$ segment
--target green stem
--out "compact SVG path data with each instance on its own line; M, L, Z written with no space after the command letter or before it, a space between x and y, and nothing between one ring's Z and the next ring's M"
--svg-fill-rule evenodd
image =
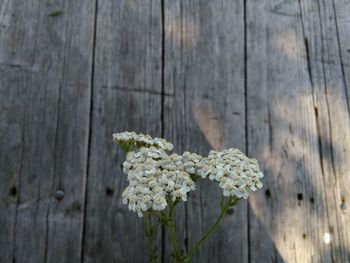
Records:
M169 202L169 207L168 224L166 225L169 235L170 240L172 245L174 258L175 258L176 262L181 262L181 254L178 247L176 237L175 227L174 220L174 211L176 203Z
M166 215L165 214L158 211L152 211L152 215L153 213L160 221L161 222L166 222L168 220Z
M147 242L147 249L149 258L149 262L151 263L155 263L155 258L156 258L153 252L152 245L152 241L153 233L152 228L150 222L149 215L146 211L144 214L144 220L145 234Z
M196 251L208 238L217 228L222 220L224 218L225 214L229 208L230 207L236 204L237 204L238 201L239 200L232 197L231 196L227 203L224 203L224 199L223 196L220 203L221 209L221 211L218 217L213 224L205 233L201 239L193 246L185 257L184 260L184 262L189 262L190 258Z

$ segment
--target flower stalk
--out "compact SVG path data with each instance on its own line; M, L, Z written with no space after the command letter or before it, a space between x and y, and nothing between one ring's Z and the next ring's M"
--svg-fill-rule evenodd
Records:
M171 203L169 207L168 223L166 226L170 240L172 245L173 253L174 258L176 262L181 262L181 253L178 247L177 241L175 228L174 217L175 205L177 204Z
M122 194L123 203L128 205L129 210L137 213L140 217L144 217L145 232L149 262L156 263L156 258L153 248L153 230L151 225L150 216L155 216L160 224L164 226L168 234L173 251L172 255L176 263L188 263L193 255L218 227L229 208L235 205L242 199L247 199L250 193L255 191L263 186L261 179L263 175L259 168L257 160L249 158L239 150L232 148L220 151L210 151L206 158L194 153L185 152L181 155L171 152L174 147L171 143L161 138L153 138L147 135L130 132L113 134L114 141L127 153L126 160L123 164L123 171L127 175L128 185ZM220 213L214 222L186 254L180 249L177 242L174 218L175 208L178 202L187 201L188 193L196 189L196 182L206 178L218 184L222 191L222 195L220 203Z
M149 213L145 213L144 216L144 231L146 238L147 250L149 258L149 262L151 263L155 263L156 258L154 254L153 248L153 229L152 229L150 220Z
M190 258L198 249L210 236L217 228L221 222L225 215L228 209L233 206L236 205L239 199L232 197L230 197L227 203L224 203L224 198L222 195L221 202L221 210L219 215L215 221L209 228L205 233L201 239L195 243L195 244L189 251L184 259L184 262L189 262Z

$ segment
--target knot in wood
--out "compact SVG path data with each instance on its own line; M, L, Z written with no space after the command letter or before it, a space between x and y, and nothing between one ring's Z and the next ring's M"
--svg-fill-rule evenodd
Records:
M55 198L59 201L63 199L64 195L64 192L61 190L57 190L55 194Z

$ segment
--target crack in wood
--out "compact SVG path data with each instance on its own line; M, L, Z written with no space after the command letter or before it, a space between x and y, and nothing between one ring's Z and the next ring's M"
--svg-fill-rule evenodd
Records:
M92 129L94 105L93 97L94 87L95 63L97 32L98 1L100 0L95 0L94 5L94 10L93 12L94 16L94 20L92 36L91 64L90 78L89 85L90 83L89 96L89 112L88 110L89 119L87 127L88 127L88 131L86 143L86 151L85 158L86 162L85 171L85 178L83 181L83 189L82 218L82 223L80 231L81 232L80 236L81 240L80 251L80 263L84 263L85 249L85 240L86 236L85 235L87 224L86 222L87 218L88 193L87 188L88 190L88 182L90 163L90 159L92 143L91 144L92 138Z
M162 98L167 97L172 97L175 95L173 94L168 94L163 91L157 92L159 91L154 91L145 89L141 89L131 88L114 85L110 86L104 85L100 87L103 89L109 89L126 92L132 92L149 94L154 95L158 95L162 97ZM161 119L163 118L161 115ZM161 103L164 104L164 102Z
M348 92L346 78L344 67L344 61L341 48L341 43L339 34L338 21L336 9L334 0L332 0L333 11L334 15L336 36L337 40L339 56L341 69L342 76L344 88L345 89L344 91L346 98L347 109L350 117L349 93L348 95Z
M332 172L336 181L337 181L337 176L335 168L334 157L332 143L332 130L331 117L329 101L328 94L328 87L326 79L326 72L324 60L324 55L325 53L324 44L322 40L321 45L321 51L322 67L323 83L325 92L325 96L327 116L329 135L330 146L329 149L331 157L331 166ZM321 13L321 5L320 0L318 2L318 11L319 23L321 38L323 41L324 37L323 31L324 29L322 22ZM328 202L331 200L327 200L327 195L325 196L326 202L326 210L328 222L329 225L330 223L330 214L328 206ZM334 261L336 257L335 253L339 253L333 247L331 250L331 257ZM339 220L338 215L339 214L335 213L336 221L338 225ZM338 226L337 224L338 240L340 237L340 231ZM332 191L333 196L333 200L336 200L335 191ZM328 46L327 45L327 55L329 52ZM324 180L324 185L326 185L326 183ZM321 139L321 145L322 143L322 137ZM325 4L323 1L323 5ZM323 177L324 179L325 181L325 177Z
M160 111L161 131L161 136L163 139L165 132L165 115L164 111L165 107L165 95L166 97L165 90L165 5L164 1L166 0L161 0L161 26L162 24L161 33L161 90L160 94L158 93L153 93L151 94L160 95L161 97L161 107ZM161 262L164 263L165 261L165 228L163 225L161 228Z

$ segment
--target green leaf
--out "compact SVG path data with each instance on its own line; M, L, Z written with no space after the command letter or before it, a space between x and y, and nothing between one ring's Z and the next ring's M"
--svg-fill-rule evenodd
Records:
M61 10L57 10L52 12L48 15L51 17L57 17L63 14L63 11Z
M229 207L232 207L238 204L238 202L242 199L240 198L232 198L229 202Z
M132 146L132 144L131 146L132 142L126 141L119 141L121 142L117 142L117 143L122 149L125 153L127 153L131 150Z
M147 237L151 237L153 233L152 229L150 228L145 228L144 232L146 236Z
M197 180L201 178L199 175L195 174L190 174L190 179L191 177L192 181L196 182L199 181Z

